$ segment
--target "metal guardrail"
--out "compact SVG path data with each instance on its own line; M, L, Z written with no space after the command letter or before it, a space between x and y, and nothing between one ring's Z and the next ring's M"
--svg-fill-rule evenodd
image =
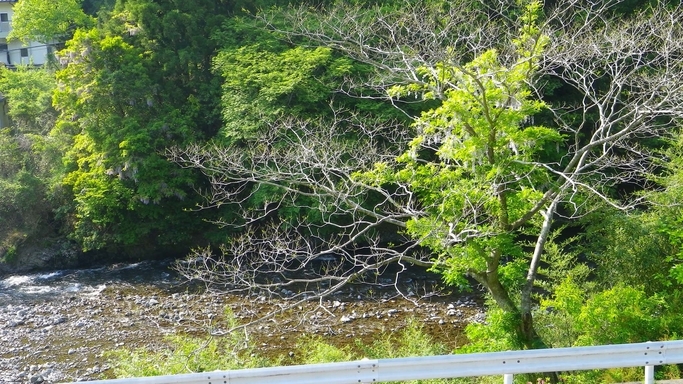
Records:
M654 365L683 363L683 341L672 341L586 347L547 349L456 355L369 360L346 362L223 371L165 376L92 381L91 384L284 384L343 384L368 383L497 375L503 375L505 384L512 383L513 375L522 373L555 372L645 366L645 384L654 384Z

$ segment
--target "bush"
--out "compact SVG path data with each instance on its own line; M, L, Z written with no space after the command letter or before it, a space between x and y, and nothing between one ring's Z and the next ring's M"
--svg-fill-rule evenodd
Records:
M168 347L160 350L140 349L132 351L125 349L120 349L104 354L114 366L113 372L116 377L140 377L220 370L239 369L279 365L285 362L300 364L309 364L359 360L363 358L386 358L435 355L447 353L447 347L436 342L425 333L418 321L409 321L404 330L397 334L382 333L373 343L367 345L359 341L352 345L339 347L330 344L320 336L305 336L299 339L294 359L281 356L274 359L266 359L257 355L242 334L237 332L227 337L193 337L185 335L177 335L167 338ZM431 380L413 381L422 384L442 384L459 382L454 380L439 379ZM234 325L234 318L228 313L229 321Z

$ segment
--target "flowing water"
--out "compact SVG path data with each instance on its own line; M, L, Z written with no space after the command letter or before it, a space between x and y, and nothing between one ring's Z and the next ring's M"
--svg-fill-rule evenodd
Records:
M157 261L128 264L118 264L87 269L62 270L40 273L0 277L0 306L39 301L61 300L65 297L76 295L95 295L102 292L109 286L137 286L141 285L152 286L165 289L180 285L181 281L171 268L172 261Z
M53 271L41 273L0 276L0 383L28 383L72 381L111 377L112 361L108 361L104 352L120 348L135 349L140 348L157 349L165 345L165 336L180 333L189 333L197 335L222 334L221 321L225 308L229 307L240 322L247 323L258 319L288 303L286 299L258 296L239 296L216 292L207 292L186 284L173 270L171 261L149 261L133 264L119 264L87 269ZM395 291L374 289L366 286L352 286L327 300L299 304L296 308L268 321L255 323L247 328L261 355L287 355L301 334L319 334L334 343L346 343L357 338L368 340L384 331L389 332L399 330L411 317L420 320L427 331L444 343L454 346L462 340L462 327L469 322L482 320L481 305L476 297L453 295L428 295L429 299L401 298ZM435 284L433 276L421 272L402 275L402 284L418 293L420 288Z

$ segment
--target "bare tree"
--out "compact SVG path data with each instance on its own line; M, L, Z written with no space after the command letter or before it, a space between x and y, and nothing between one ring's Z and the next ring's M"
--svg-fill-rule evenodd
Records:
M377 75L367 83L397 104L435 98L442 106L415 117L413 127L377 125L339 117L327 123L280 121L259 142L245 148L196 147L170 152L171 159L185 166L199 168L211 178L213 188L208 204L238 203L265 188L274 188L276 198L259 211L244 212L247 231L224 248L225 256L185 269L187 275L244 289L279 289L294 285L301 298L321 298L356 279L365 278L391 264L414 264L469 275L484 286L503 310L519 315L518 337L527 348L539 345L532 318L532 290L550 231L559 213L573 219L588 212L587 200L599 199L618 209L631 210L638 201L616 198L607 191L620 183L641 183L651 170L652 154L638 142L644 138L665 137L683 116L683 7L654 6L627 18L614 18L611 11L617 1L589 2L575 0L561 3L561 8L545 9L544 17L510 17L516 13L503 2L451 2L449 7L436 7L420 2L410 2L395 11L343 7L316 13L304 8L291 12L286 31L266 15L263 20L286 36L332 47L377 69ZM519 246L499 245L521 233L535 233L536 240L518 302L501 282L500 271ZM428 168L435 180L443 175L472 184L471 191L449 187L446 183L433 183L435 198L417 183L430 179L418 174ZM298 207L319 214L316 220L291 221L278 215L286 207ZM552 127L533 126L534 110L548 111ZM537 149L552 142L558 155L542 162ZM567 101L543 101L556 85L555 93L568 93ZM324 255L335 255L334 263L322 268L316 265ZM399 228L392 239L381 234L389 227ZM350 80L346 90L351 93L362 85ZM291 277L294 270L307 272L304 278ZM437 155L428 160L418 154L425 152ZM477 262L466 258L475 253Z
M433 265L430 255L419 248L419 243L397 232L395 228L404 228L406 221L419 212L411 192L402 186L389 189L371 186L356 179L353 175L359 170L371 168L376 162L391 161L402 152L408 140L401 125L380 124L353 116L339 114L332 121L316 122L287 119L276 122L258 141L235 148L219 146L196 146L168 151L170 158L183 166L197 168L209 177L212 186L204 209L230 204L241 213L244 221L215 224L241 229L240 235L221 247L222 256L216 256L208 249L197 250L178 268L189 279L197 280L235 292L251 292L289 298L291 304L277 311L284 311L297 305L301 301L328 297L352 282L394 287L399 294L407 298L413 294L398 286L398 274L411 264L428 268ZM247 201L260 193L267 196L261 208L247 208ZM398 267L392 282L386 279L384 270ZM297 212L289 216L282 212L293 208Z

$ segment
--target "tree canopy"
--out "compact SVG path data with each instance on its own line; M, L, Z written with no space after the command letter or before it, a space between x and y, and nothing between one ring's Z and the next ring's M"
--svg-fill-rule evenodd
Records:
M18 39L25 44L34 41L49 43L68 39L76 28L91 25L94 21L82 11L80 0L22 0L13 6L12 28L7 36L8 40Z

